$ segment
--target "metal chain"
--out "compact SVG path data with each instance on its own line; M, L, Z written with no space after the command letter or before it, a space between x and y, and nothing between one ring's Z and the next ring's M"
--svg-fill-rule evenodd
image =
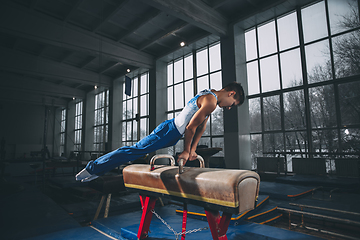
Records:
M151 210L151 211L163 224L167 226L169 230L171 230L174 234L176 238L176 240L178 240L180 235L193 233L208 229L208 227L201 228L190 230L183 232L179 232L179 233L177 232L156 213L154 209Z

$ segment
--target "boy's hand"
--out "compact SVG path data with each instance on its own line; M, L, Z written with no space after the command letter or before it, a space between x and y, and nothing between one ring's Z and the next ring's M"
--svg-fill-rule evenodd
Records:
M193 152L190 152L188 161L189 160L190 161L196 160L198 155L197 154L195 151L191 151Z
M184 159L184 166L187 160L188 160L190 155L189 152L183 151L182 153L178 155L178 162L180 158L181 159Z

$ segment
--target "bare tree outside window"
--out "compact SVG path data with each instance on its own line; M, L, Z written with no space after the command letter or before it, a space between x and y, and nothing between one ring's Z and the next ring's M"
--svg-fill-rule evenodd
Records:
M327 8L324 0L274 19L267 24L251 27L245 34L249 95L250 136L253 166L256 166L256 157L266 155L276 156L280 153L287 157L288 162L294 156L306 157L312 154L323 156L333 156L337 154L358 153L360 148L360 26L358 0L327 0ZM275 39L279 48L276 52L271 48L272 55L264 57L264 39L259 39L270 34L272 42ZM286 33L290 26L303 27L303 44L291 38ZM297 15L301 10L301 22L297 23ZM261 56L255 52L260 45ZM274 21L278 34L274 35ZM305 60L299 57L305 55Z

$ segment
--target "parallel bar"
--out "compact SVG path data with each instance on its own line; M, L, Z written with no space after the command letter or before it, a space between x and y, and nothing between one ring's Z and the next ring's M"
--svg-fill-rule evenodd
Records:
M359 238L354 237L350 236L337 233L324 230L315 228L302 225L301 227L310 230L323 233L336 236L349 239L355 240L359 240ZM300 225L293 223L290 224L293 226L297 227Z
M288 203L291 205L305 208L309 208L323 210L333 212L337 212L347 214L351 214L360 216L360 213L351 212L347 211L340 210L327 208L317 207L318 206L305 205L293 203Z
M360 222L340 218L332 217L324 215L312 213L300 211L289 209L278 207L279 212L280 211L283 211L291 213L295 213L302 214L310 216L323 218L325 219L332 220L336 221L360 226Z

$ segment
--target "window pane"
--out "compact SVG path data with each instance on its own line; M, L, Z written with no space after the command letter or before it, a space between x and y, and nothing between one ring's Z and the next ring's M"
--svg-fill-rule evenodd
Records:
M141 77L141 90L140 94L146 94L144 93L148 92L148 76L147 74L143 74Z
M284 151L283 136L283 134L281 133L273 133L269 134L264 134L264 151L273 153L274 152L279 152Z
M261 131L261 113L260 98L255 98L257 99L249 99L249 104L250 130L252 132L257 132Z
M184 149L184 142L183 140L179 140L179 141L175 146L175 153L181 153ZM175 155L174 153L173 155Z
M218 107L217 106L215 110L211 115L211 125L212 135L223 135L224 133L223 113L222 109Z
M173 118L174 118L174 114L172 113L168 114L167 115L167 120L169 120Z
M296 152L307 152L308 147L307 136L306 132L304 131L301 131L297 132L286 132L285 135L285 141L286 149L287 151Z
M293 47L298 46L299 44L298 30L297 17L296 12L294 12L278 19L277 21L278 27L279 45L280 51Z
M221 69L221 63L220 48L220 44L217 44L209 48L210 67L210 72L212 72Z
M341 131L341 143L342 151L348 153L352 153L359 152L360 140L360 132L359 128L351 128Z
M199 92L205 89L209 89L208 75L201 77L197 79L197 84L198 92Z
M173 87L169 87L167 90L167 105L168 107L167 106L168 111L174 110L173 109Z
M303 84L302 77L301 60L300 55L300 51L299 49L295 49L290 51L280 54L281 65L281 69L282 83L283 88L287 88L292 87L299 86Z
M275 21L271 21L271 22L259 27L258 30L259 51L259 53L260 57L273 53L277 51L276 41L275 26Z
M277 130L281 129L281 125L280 104L280 98L277 94L276 96L272 96L263 98L263 111L264 111L263 115L264 119L264 130Z
M335 101L334 96L333 85L327 85L325 86L315 87L309 89L309 93L310 111L312 128L316 128L335 127L336 125L336 116Z
M183 83L179 83L181 84L175 85L174 90L174 94L175 94L174 98L175 104L175 109L179 109L184 107L184 100L183 87Z
M140 119L140 139L141 139L147 136L148 134L148 129L147 125L148 127L147 121L148 123L148 118L144 118Z
M316 131L312 131L312 137L313 147L315 152L337 152L339 148L338 138L336 130L326 130L320 131L322 130L318 130Z
M336 78L351 76L360 74L360 50L359 46L360 34L360 30L355 30L355 31L336 37L332 39L333 43L334 64L335 70L335 74Z
M256 33L254 28L253 30L246 32L245 35L246 53L246 61L248 61L257 58L257 54L256 39Z
M206 128L203 134L203 136L210 136L210 120L208 120L206 124Z
M193 56L191 55L187 57L186 56L184 60L185 70L185 80L189 80L187 79L193 78Z
M224 138L212 138L212 147L222 148L223 150L218 152L219 153L214 154L213 157L222 157L224 156Z
M340 102L341 120L341 124L344 125L360 124L360 81L344 84L339 84L339 96Z
M125 83L124 81L123 86L123 95L122 99L123 101L127 99L128 96L125 94L125 88L126 90Z
M222 89L222 80L221 71L219 72L217 72L210 75L210 88L213 89L218 90Z
M256 157L259 157L263 155L262 146L262 135L260 134L252 134L250 135L251 141L251 152L252 168L255 169L257 165L256 161Z
M261 84L262 92L266 92L275 90L279 90L280 88L279 72L278 61L277 55L269 57L260 60L261 80Z
M135 118L137 113L138 113L138 98L134 98L133 101L133 109L132 114L133 112L132 117L133 118Z
M137 126L137 121L135 120L133 120L133 124L132 135L132 140L137 140L137 129L138 131Z
M183 61L182 59L177 61L174 64L174 84L179 83L177 82L183 81Z
M352 24L350 23L355 23L359 21L358 16L358 8L357 1L355 0L341 0L343 1L335 0L328 0L328 5L330 21L331 34L334 34L351 29L357 25Z
M248 95L257 94L260 92L259 87L259 77L258 66L258 62L256 61L249 63L245 66L247 66L247 72L248 90Z
M302 18L302 22L304 35L304 39L305 43L327 36L327 27L326 20L325 5L324 1L318 3L305 8L301 10Z
M304 94L303 90L298 90L300 91L294 91L286 93L284 93L284 119L285 129L289 130L292 129L305 129L306 127L305 105Z
M126 122L123 122L122 125L122 141L126 141L127 132L125 131L127 130L126 127Z
M210 137L202 137L199 142L199 145L204 145L210 147L211 147L210 142Z
M134 97L138 96L138 77L135 77L133 80L133 92L132 96Z
M199 76L208 73L208 54L207 49L205 49L196 53L196 60L197 72L197 76Z
M194 92L193 87L194 89L193 84L193 80L185 82L185 103L186 105L188 101L193 97L194 97Z
M132 129L132 122L127 122L127 139L128 141L131 140L131 136L133 135L131 135Z
M330 62L329 41L327 40L312 44L305 47L306 60L306 64L308 77L308 83L312 83L324 81L332 79L332 74Z
M148 97L149 95L147 94L142 96L141 95L140 102L141 100L140 104L141 102L140 116L143 116L148 115Z
M167 70L167 84L168 86L173 84L173 63L169 64L168 63Z
M129 116L128 112L127 107L126 109L127 103L127 101L124 101L123 104L123 120L127 119L128 117L129 119L128 114Z

